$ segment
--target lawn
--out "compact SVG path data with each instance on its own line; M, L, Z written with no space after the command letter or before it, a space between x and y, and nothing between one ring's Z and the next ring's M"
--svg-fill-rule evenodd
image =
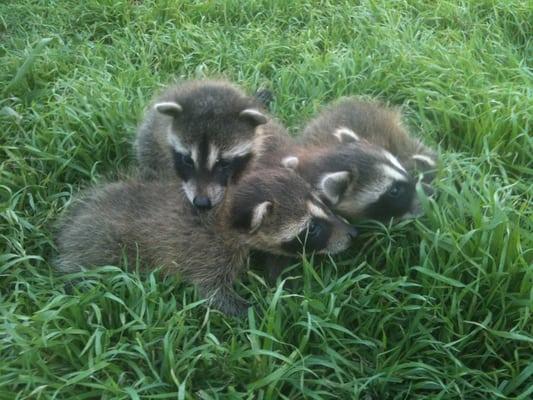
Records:
M533 5L529 0L438 1L274 1L13 0L0 2L0 399L190 399L195 398L298 399L529 399L533 394L533 144L531 120L533 113ZM333 259L304 258L273 285L266 284L260 271L252 270L244 276L238 292L254 304L245 320L236 320L206 309L191 286L156 273L144 275L112 266L77 276L62 277L52 267L54 222L78 189L109 180L135 167L131 144L141 113L154 92L172 79L225 76L251 91L266 85L276 93L272 111L295 133L321 106L342 95L355 94L378 98L402 107L413 132L442 153L442 168L436 183L438 199L424 201L425 217L392 225L367 224L351 251Z

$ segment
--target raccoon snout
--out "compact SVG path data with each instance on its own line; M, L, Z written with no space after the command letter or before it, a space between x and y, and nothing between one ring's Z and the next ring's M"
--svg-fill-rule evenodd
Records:
M359 235L359 233L356 227L348 222L346 219L340 216L334 216L337 218L337 222L338 226L341 231L341 232L345 232L347 236L351 239L353 239Z
M212 204L210 199L206 196L195 196L193 200L193 205L200 210L207 210L212 208Z

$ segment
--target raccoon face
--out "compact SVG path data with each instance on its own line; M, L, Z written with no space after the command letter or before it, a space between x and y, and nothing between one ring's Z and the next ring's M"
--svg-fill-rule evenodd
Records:
M297 170L307 181L311 182L320 196L334 211L347 218L352 219L370 218L385 221L393 217L406 217L420 212L420 205L416 196L415 182L410 175L394 156L382 148L365 142L357 143L333 147L312 152L296 166ZM283 163L290 167L287 159Z
M434 190L431 185L436 176L438 156L436 152L426 146L421 141L413 139L407 144L410 151L401 158L401 168L409 172L413 179L417 179L420 175L422 187L427 196L434 195ZM346 127L340 126L331 134L341 143L346 144L359 142L362 146L366 146L367 141L362 139L352 130ZM400 126L399 114L396 116L394 126ZM389 117L395 115L394 113L388 113ZM397 145L397 149L402 146ZM412 151L412 155L407 155Z
M303 179L290 170L279 168L255 172L246 176L238 186L233 194L229 217L233 228L244 234L244 238L251 247L275 254L294 256L301 252L337 253L346 249L357 234L356 230L345 221L334 215L322 201L312 194L312 189Z
M345 189L341 188L335 208L342 215L360 218L367 218L385 221L393 217L402 217L419 212L418 200L416 196L416 190L415 183L410 175L394 156L383 149L372 151L368 147L364 156L359 156L355 161L357 175L354 170L350 171L350 178L356 178L346 184ZM332 175L326 175L321 178L321 184L328 199L336 200L330 194L336 193L333 185L325 185Z
M415 184L410 178L408 174L402 174L385 166L381 166L369 171L369 177L362 178L359 183L355 182L348 185L343 195L339 196L339 202L333 207L342 215L357 218L368 218L382 221L386 221L394 217L399 218L404 218L413 215L417 215L420 211L418 202L416 196Z
M199 210L207 210L218 204L223 199L226 186L230 183L236 183L256 152L261 147L260 138L256 133L256 127L267 122L266 116L256 109L248 108L237 110L218 110L213 107L207 107L204 113L191 110L190 114L178 103L167 102L155 104L156 110L173 118L167 134L167 141L174 160L174 166L176 173L181 180L184 191L189 201Z

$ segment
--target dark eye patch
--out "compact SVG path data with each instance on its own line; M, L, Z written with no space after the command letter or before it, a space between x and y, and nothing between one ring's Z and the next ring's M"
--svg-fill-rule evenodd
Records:
M229 168L232 164L231 160L225 159L221 159L217 161L215 165L215 169L219 169L223 170Z
M394 182L389 188L385 194L388 197L392 199L399 199L404 196L407 188L400 182Z
M299 233L296 237L289 241L282 243L281 247L286 251L295 254L300 253L304 247L306 252L320 251L326 248L328 244L332 229L331 223L324 219L313 217L307 227Z
M195 168L194 163L192 159L189 155L178 152L173 149L172 151L175 171L181 179L185 182L189 180L194 176L195 172Z
M221 185L225 187L231 178L234 183L239 179L252 157L251 153L230 159L222 159L217 162L214 167L212 172L215 181Z
M415 185L411 182L395 181L388 189L377 201L368 207L367 212L368 216L375 219L382 220L403 215L410 210L415 192Z

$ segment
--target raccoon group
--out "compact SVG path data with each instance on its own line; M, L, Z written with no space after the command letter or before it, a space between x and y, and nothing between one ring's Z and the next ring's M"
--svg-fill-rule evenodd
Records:
M60 219L56 239L59 254L54 264L63 272L74 272L106 265L118 265L125 259L147 270L161 268L168 274L178 273L187 281L196 285L200 294L214 307L230 315L244 315L248 307L247 302L236 294L233 287L235 281L248 264L251 251L259 251L268 256L296 257L303 253L335 254L348 248L358 233L352 224L363 219L387 220L417 217L422 212L416 189L419 183L428 196L434 194L432 185L437 165L437 153L409 134L402 121L400 112L375 101L364 101L354 97L342 98L329 105L305 125L300 135L291 136L281 122L269 113L270 92L263 91L250 96L233 83L217 80L188 81L168 87L151 102L138 129L134 145L137 161L137 173L128 180L106 184L87 190L74 199Z

